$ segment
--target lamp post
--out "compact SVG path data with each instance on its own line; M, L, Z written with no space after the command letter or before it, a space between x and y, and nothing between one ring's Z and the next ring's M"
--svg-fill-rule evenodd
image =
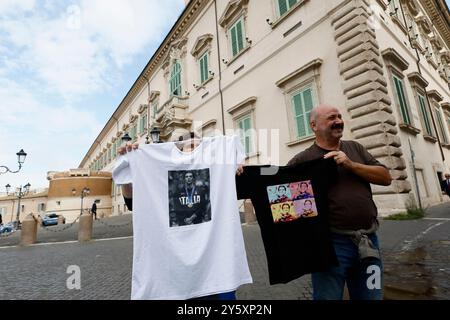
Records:
M125 133L123 137L121 138L122 144L122 146L125 146L128 142L132 140L132 139L129 135L128 133Z
M31 185L28 182L27 184L16 189L16 191L12 193L10 193L11 186L8 184L5 186L7 195L13 195L17 197L18 199L18 205L17 209L16 220L14 223L15 230L16 229L18 229L19 225L20 210L21 208L20 206L21 198L28 194L29 190Z
M16 154L18 158L18 163L19 167L18 170L14 171L10 170L8 167L4 166L0 166L0 174L4 174L8 172L15 173L19 172L21 169L27 155L27 152L26 154L22 148L20 151L16 153Z
M89 195L90 191L90 189L86 187L84 187L81 191L81 201L80 216L82 215L83 211L83 200L85 196ZM76 188L72 189L72 193L75 197L76 194Z
M160 139L160 135L161 131L156 127L154 127L150 132L151 138L154 144L155 143L161 143Z

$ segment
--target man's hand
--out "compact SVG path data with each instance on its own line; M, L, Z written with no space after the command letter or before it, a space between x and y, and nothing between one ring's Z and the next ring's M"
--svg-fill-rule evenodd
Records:
M129 142L126 145L118 148L117 151L118 154L123 155L128 152L138 149L139 143L135 143L133 144Z
M239 165L239 166L236 171L236 175L238 175L238 176L242 174L244 170L243 167L243 165Z
M356 162L351 161L344 152L340 151L331 151L324 156L324 159L333 158L337 164L344 167L365 180L370 183L380 185L387 186L391 184L392 178L389 171L385 167L381 166L373 165L367 165Z
M331 151L324 156L324 159L334 158L335 162L339 165L341 165L346 168L351 170L354 165L353 161L350 160L344 152L340 151Z

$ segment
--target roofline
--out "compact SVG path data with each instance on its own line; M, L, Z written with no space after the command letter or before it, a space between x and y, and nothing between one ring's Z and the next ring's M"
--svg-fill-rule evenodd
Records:
M127 99L131 96L132 91L136 88L139 81L144 77L148 82L148 77L145 76L145 73L150 73L150 65L155 59L159 54L160 52L169 41L172 34L180 22L186 14L194 5L195 1L189 0L184 9L158 48L154 53L145 66L141 72L116 109L103 128L95 139L88 151L83 158L78 168L82 168L87 161L88 157L93 151L100 142L103 137L110 129L113 124L112 120L119 120L114 116L118 115L119 111L124 104Z

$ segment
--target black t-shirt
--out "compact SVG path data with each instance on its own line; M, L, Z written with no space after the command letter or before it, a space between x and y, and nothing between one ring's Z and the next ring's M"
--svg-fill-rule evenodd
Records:
M271 166L244 166L244 173L236 177L236 182L238 199L251 199L261 231L268 264L270 284L286 283L308 273L324 271L337 264L335 253L330 238L330 233L328 223L328 201L327 194L329 186L334 180L338 169L333 159L320 159L293 166L279 167Z

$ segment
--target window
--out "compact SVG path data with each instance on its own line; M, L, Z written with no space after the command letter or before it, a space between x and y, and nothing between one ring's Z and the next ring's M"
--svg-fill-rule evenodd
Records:
M147 126L147 114L142 114L140 118L139 129L139 134L142 134L145 130Z
M399 0L390 0L389 3L389 5L390 15L394 17L399 17L400 11L399 13L400 7Z
M182 91L181 84L181 64L177 61L175 61L172 67L170 79L170 95L173 96L180 96Z
M277 0L278 2L279 17L283 15L291 9L298 1L299 0Z
M203 84L209 77L208 58L208 52L204 53L199 60L200 70L200 83Z
M23 213L25 210L25 205L21 205L21 212Z
M38 212L42 212L45 211L45 203L39 203L38 205L38 209L37 207Z
M111 149L109 149L111 148L107 149L106 153L107 159L107 163L110 163L111 161Z
M59 207L61 205L61 201L56 201L56 203Z
M293 95L292 100L293 111L297 132L297 137L300 138L306 137L312 135L313 133L309 125L309 116L312 109L314 105L313 98L312 88L307 88Z
M425 128L425 133L430 136L434 136L433 132L429 114L428 112L426 100L424 96L422 94L418 93L418 97L420 109L422 115L424 128Z
M137 124L133 124L130 131L130 134L129 134L132 140L133 141L137 139Z
M243 18L241 18L230 28L229 32L230 38L231 43L232 57L234 57L240 52L244 49L245 30L244 29Z
M402 119L405 124L411 125L411 120L410 116L406 99L404 87L403 80L398 77L394 74L393 77L395 88L397 101L400 108L401 114Z
M111 148L112 158L113 159L115 159L117 155L117 141L118 140L114 141Z
M293 146L297 144L313 138L314 136L309 124L309 116L311 111L316 105L320 103L320 96L321 89L320 82L320 68L323 62L321 59L314 59L301 67L291 72L279 80L275 84L283 91L288 122L289 138L288 146Z
M152 118L155 119L156 119L157 112L158 108L158 103L156 102L155 101L152 105Z
M5 216L7 213L7 208L5 207L0 207L0 215Z
M244 147L244 149L247 156L253 152L252 143L253 143L252 138L252 123L251 118L250 116L246 116L238 120L238 123L240 131L241 142Z
M449 142L448 136L444 126L444 122L439 108L435 106L434 108L436 120L440 138L442 143L444 144L448 144Z

